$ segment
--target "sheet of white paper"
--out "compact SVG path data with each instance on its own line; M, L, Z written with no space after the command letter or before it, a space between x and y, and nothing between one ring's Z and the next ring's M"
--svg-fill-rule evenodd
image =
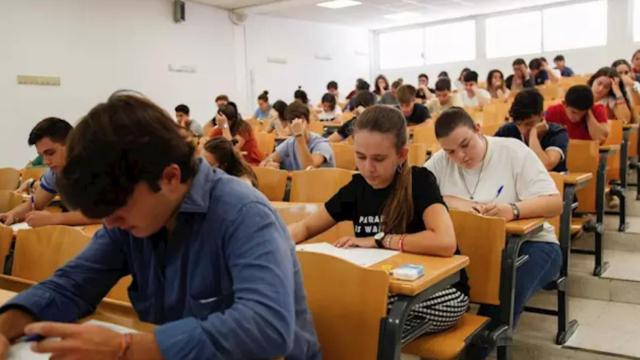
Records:
M40 360L49 359L50 354L41 354L35 353L31 351L30 347L32 343L30 342L28 343L18 343L12 346L11 346L7 360ZM121 326L105 322L95 320L91 320L86 323L95 325L102 326L114 331L121 333L131 332L135 332L135 330Z
M31 227L25 222L19 222L21 223L16 223L11 225L11 228L14 230L12 231L16 231L24 229L31 229Z
M397 251L381 249L357 248L338 248L328 243L315 243L313 244L304 244L295 246L297 251L305 251L325 254L337 257L361 266L366 267L385 260L390 257L399 253Z

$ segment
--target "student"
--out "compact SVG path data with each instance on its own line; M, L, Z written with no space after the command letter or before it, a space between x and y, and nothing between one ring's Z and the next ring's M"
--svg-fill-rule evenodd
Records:
M391 90L387 91L381 98L378 102L378 104L385 105L395 106L399 106L399 103L397 97L397 91L399 87L403 85L403 80L404 79L400 78L391 83Z
M429 82L429 78L427 74L423 73L418 76L418 85L416 93L416 99L419 99L419 103L424 104L429 100L433 98L434 89L428 88Z
M354 98L358 93L363 92L369 92L370 87L369 83L362 79L358 79L356 83L356 87L355 92L352 93L353 96L349 98L349 101L346 106L344 110L347 111L352 111L356 108L354 105Z
M305 105L309 106L309 100L307 94L302 88L300 85L297 90L294 93L294 100L297 101L298 101Z
M234 148L232 142L222 137L219 137L208 140L204 145L203 158L212 166L218 168L224 171L228 174L239 178L248 184L257 188L257 178L255 173L251 167Z
M277 100L273 105L273 109L276 115L272 120L266 133L276 132L276 137L282 138L290 135L289 123L284 116L287 105L283 100Z
M612 62L612 68L615 69L618 75L621 79L625 94L627 95L626 99L631 111L631 123L638 123L638 115L635 109L635 105L640 105L640 83L634 80L631 66L625 59L620 59Z
M587 85L575 85L568 90L562 103L549 107L545 113L545 118L548 123L556 123L566 128L570 139L583 140L595 140L601 143L605 141L609 134L607 112L605 107L600 104L594 104L592 91Z
M442 78L446 78L449 79L449 75L448 72L444 71L441 71L438 75L438 79Z
M271 115L271 107L268 96L268 91L264 90L257 98L258 106L254 114L254 118L261 121L268 119Z
M91 216L104 219L105 227L97 232L86 249L47 280L14 297L0 309L1 352L6 352L8 342L26 334L58 339L33 343L33 349L40 353L52 353L51 358L190 359L236 358L271 358L320 359L321 355L305 298L300 270L286 229L266 199L256 191L193 156L193 147L184 142L167 113L146 99L130 96L112 96L106 103L98 104L80 122L68 141L68 161L62 172L61 192L70 205ZM106 293L120 278L130 274L134 279L129 289L131 302L140 319L158 325L152 333L120 333L92 324L33 323L37 321L74 322L93 312Z
M456 87L458 91L463 91L465 88L464 76L470 71L472 71L470 69L465 67L465 68L462 69L460 74L457 80L456 81Z
M217 107L216 114L218 113L221 108L225 105L227 105L230 101L227 95L221 94L215 98L215 102ZM204 125L203 130L203 134L209 134L211 131L216 125L216 116L214 115L212 119Z
M435 133L442 150L433 155L425 165L434 174L445 202L449 208L478 213L487 216L500 217L508 221L520 219L541 217L550 218L560 215L562 208L562 199L552 179L533 151L520 141L506 138L486 137L480 133L480 128L462 108L451 108L440 115L435 124ZM553 227L546 221L541 232L531 237L520 249L519 255L526 255L530 258L516 270L516 281L514 305L514 319L516 323L528 299L539 290L557 278L562 261L561 251ZM496 318L497 310L493 307L481 306L479 314Z
M0 222L6 226L20 222L25 222L32 227L37 227L49 225L76 225L95 224L101 221L89 218L77 211L54 213L44 210L54 199L59 191L59 175L66 162L66 140L72 130L72 126L67 121L53 117L42 119L31 131L28 140L29 146L35 146L38 154L42 156L45 164L48 168L40 180L40 185L29 201L23 203L4 213L0 213Z
M329 81L327 84L326 88L327 92L335 96L336 97L336 101L339 101L339 97L338 84L336 81Z
M425 124L431 119L431 116L428 109L423 105L415 102L416 88L409 84L405 84L400 87L397 93L398 101L400 105L400 109L405 117L408 126L413 126Z
M533 79L532 81L528 68L525 60L521 58L516 58L512 64L513 74L506 78L506 85L509 90L514 91L518 91L524 88L534 87Z
M510 91L507 87L505 81L503 73L497 69L493 69L488 73L486 82L487 90L490 94L491 98L500 100L504 101L508 101L510 95Z
M354 175L351 181L336 193L319 211L302 221L289 226L291 237L296 243L305 241L327 230L339 222L346 220L353 221L355 237L348 236L336 240L335 246L345 248L353 247L368 248L385 248L411 253L449 257L456 252L456 241L453 226L437 187L436 179L427 169L409 166L407 162L408 151L407 142L407 130L403 116L397 109L378 105L367 109L357 119L354 126L354 146L356 154L356 163L360 173ZM431 333L443 331L453 326L467 310L469 301L466 272L461 271L461 281L435 294L430 298L414 306L409 316L414 319L425 323L425 332ZM388 303L393 303L397 297L391 296Z
M614 119L621 120L625 125L631 121L631 113L628 102L624 85L615 69L607 67L601 68L589 78L587 85L590 86L594 97L594 103L603 105L608 111L607 119Z
M462 104L466 107L474 107L476 108L481 107L487 104L491 101L491 96L487 90L478 87L478 73L474 71L468 71L464 76L464 80L465 86L464 91L461 92L461 98Z
M428 110L434 117L450 107L454 106L463 107L462 103L458 94L451 92L451 81L447 78L439 78L435 85L435 91L436 97L428 101L427 106Z
M190 118L189 113L190 115L190 110L188 106L183 104L179 104L181 105L176 106L174 110L175 112L177 123L182 127L186 129L191 132L194 136L199 137L203 136L203 132L202 128L198 122Z
M353 110L354 118L347 121L335 132L331 134L328 138L328 142L340 142L345 140L352 136L353 132L353 127L355 119L367 108L372 107L375 103L375 95L368 91L363 91L358 94L354 99L354 103L355 109Z
M543 85L551 82L554 83L558 82L560 75L553 70L546 61L539 58L533 58L529 63L530 75L532 78L535 85Z
M291 171L298 170L305 170L309 168L330 167L335 167L335 159L332 149L325 138L308 130L309 116L309 108L297 100L288 105L285 111L285 118L291 123L290 128L292 136L277 146L274 153L267 157L259 166L273 167Z
M555 69L559 70L561 72L561 76L564 77L569 77L574 76L574 72L570 67L566 66L565 61L565 59L563 55L556 55L553 60L556 67Z
M318 115L319 121L332 121L338 119L342 113L341 109L337 105L335 96L329 93L325 93L322 98L321 110Z
M376 99L379 100L384 94L386 92L389 90L389 84L387 78L383 75L381 74L376 77L375 81L375 85L374 94L376 95Z
M632 70L635 81L636 81L640 82L640 49L634 52L631 61L632 66L633 64Z
M243 154L246 161L253 165L259 165L264 155L259 150L257 141L252 127L240 117L235 106L230 103L221 108L216 118L217 125L210 133L210 138L221 136L234 143L234 147Z
M519 92L516 96L509 112L512 122L504 124L495 134L496 137L508 137L520 140L530 147L542 162L546 169L550 171L561 172L567 171L566 160L569 138L565 128L555 123L548 123L544 120L543 107L544 99L537 89L526 89Z

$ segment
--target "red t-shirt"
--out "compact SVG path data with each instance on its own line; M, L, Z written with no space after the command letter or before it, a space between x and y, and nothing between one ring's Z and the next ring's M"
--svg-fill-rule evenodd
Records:
M245 141L241 149L243 153L244 158L249 164L258 166L262 160L264 156L259 150L257 140L251 128L248 129L244 131L240 129L237 135L241 136ZM222 129L217 127L211 131L210 137L215 137L222 136Z
M583 140L592 140L588 130L586 119L577 123L574 123L570 121L566 113L565 107L562 103L560 104L554 105L548 108L545 114L545 119L549 122L556 123L566 128L570 139ZM594 116L599 123L607 123L608 121L607 110L605 106L601 104L594 104L591 110L593 111Z

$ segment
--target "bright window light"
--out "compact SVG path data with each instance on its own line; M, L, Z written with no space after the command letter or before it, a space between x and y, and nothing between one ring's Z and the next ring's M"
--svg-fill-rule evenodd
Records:
M569 49L574 49L606 45L607 37L607 5L604 0L595 1L545 9L542 14L543 18L543 29L544 51L553 51Z
M531 11L533 12L516 13L488 18L486 21L486 53L488 58L495 58L529 54L537 54L541 52L542 36L541 11Z
M426 64L439 64L451 62L466 61L474 60L476 57L476 24L475 20L469 20L467 21L449 23L427 27L425 29L425 56Z
M316 4L318 6L333 9L345 8L348 7L360 5L363 4L359 1L347 0L336 0L332 1L324 2Z
M387 69L422 66L424 64L423 53L423 34L424 32L422 28L413 29L381 33L379 36L379 57L381 69Z

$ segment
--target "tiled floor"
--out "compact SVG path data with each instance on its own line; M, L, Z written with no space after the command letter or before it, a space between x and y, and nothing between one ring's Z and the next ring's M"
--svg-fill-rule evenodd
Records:
M609 263L609 267L606 272L601 276L604 278L634 281L640 281L640 252L630 252L615 250L604 250L604 257Z
M626 232L629 233L640 234L640 217L636 216L631 216L627 213L626 219L627 225ZM619 217L616 215L606 215L604 221L606 231L607 230L617 231L619 223Z

